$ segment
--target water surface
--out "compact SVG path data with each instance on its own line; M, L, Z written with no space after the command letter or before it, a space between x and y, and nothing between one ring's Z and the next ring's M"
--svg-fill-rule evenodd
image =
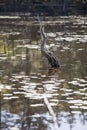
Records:
M47 98L54 111L56 115L59 130L86 130L87 128L87 17L74 16L64 17L50 17L41 18L42 22L45 27L45 31L47 35L48 39L46 47L55 53L58 58L60 65L60 69L54 74L49 74L49 70L50 66L47 60L41 53L40 47L41 39L39 33L39 27L38 23L35 18L23 17L15 16L0 16L0 96L1 114L0 112L1 118L1 130L13 130L11 129L19 130L54 130L54 126L52 117L49 112L45 103L44 102L44 97Z

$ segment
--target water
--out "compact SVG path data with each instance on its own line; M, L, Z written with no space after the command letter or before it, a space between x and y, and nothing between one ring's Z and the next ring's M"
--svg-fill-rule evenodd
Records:
M44 102L44 97L47 98L53 110L56 115L57 123L60 130L86 130L87 128L87 44L87 17L74 16L64 17L51 17L41 18L42 22L45 26L45 31L47 34L48 39L46 47L55 53L59 60L61 66L59 70L55 73L49 73L49 68L50 66L47 60L41 53L40 47L41 39L39 33L39 27L38 23L34 18L14 16L0 16L0 96L1 114L0 112L1 118L1 129L4 130L54 130L54 126L52 116L49 112L45 103Z

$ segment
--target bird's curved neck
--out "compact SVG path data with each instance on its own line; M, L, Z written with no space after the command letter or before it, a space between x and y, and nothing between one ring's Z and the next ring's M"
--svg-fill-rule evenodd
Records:
M46 46L46 39L42 39L41 48L42 51L46 49L45 44Z
M43 52L46 48L45 49L46 41L46 34L44 32L44 28L42 26L40 30L41 32L41 41L42 41L41 45L41 49Z

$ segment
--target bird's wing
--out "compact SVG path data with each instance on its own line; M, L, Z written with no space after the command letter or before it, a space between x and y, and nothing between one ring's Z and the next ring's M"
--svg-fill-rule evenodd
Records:
M57 58L54 54L53 52L48 51L50 57L55 58L57 61Z

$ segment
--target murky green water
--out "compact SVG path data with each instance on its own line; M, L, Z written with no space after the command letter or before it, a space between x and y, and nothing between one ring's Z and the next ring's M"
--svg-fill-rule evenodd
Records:
M58 58L61 66L59 70L54 74L49 74L49 65L47 60L41 53L40 47L41 41L40 43L39 27L38 23L35 18L23 17L10 17L8 16L4 17L0 16L0 99L1 111L0 116L1 114L1 130L54 130L54 126L53 122L52 117L49 112L45 103L44 102L44 97L46 97L51 105L56 115L59 130L87 130L87 17L75 17L77 16L66 17L42 18L42 22L45 26L45 31L48 37L47 48L53 51Z

